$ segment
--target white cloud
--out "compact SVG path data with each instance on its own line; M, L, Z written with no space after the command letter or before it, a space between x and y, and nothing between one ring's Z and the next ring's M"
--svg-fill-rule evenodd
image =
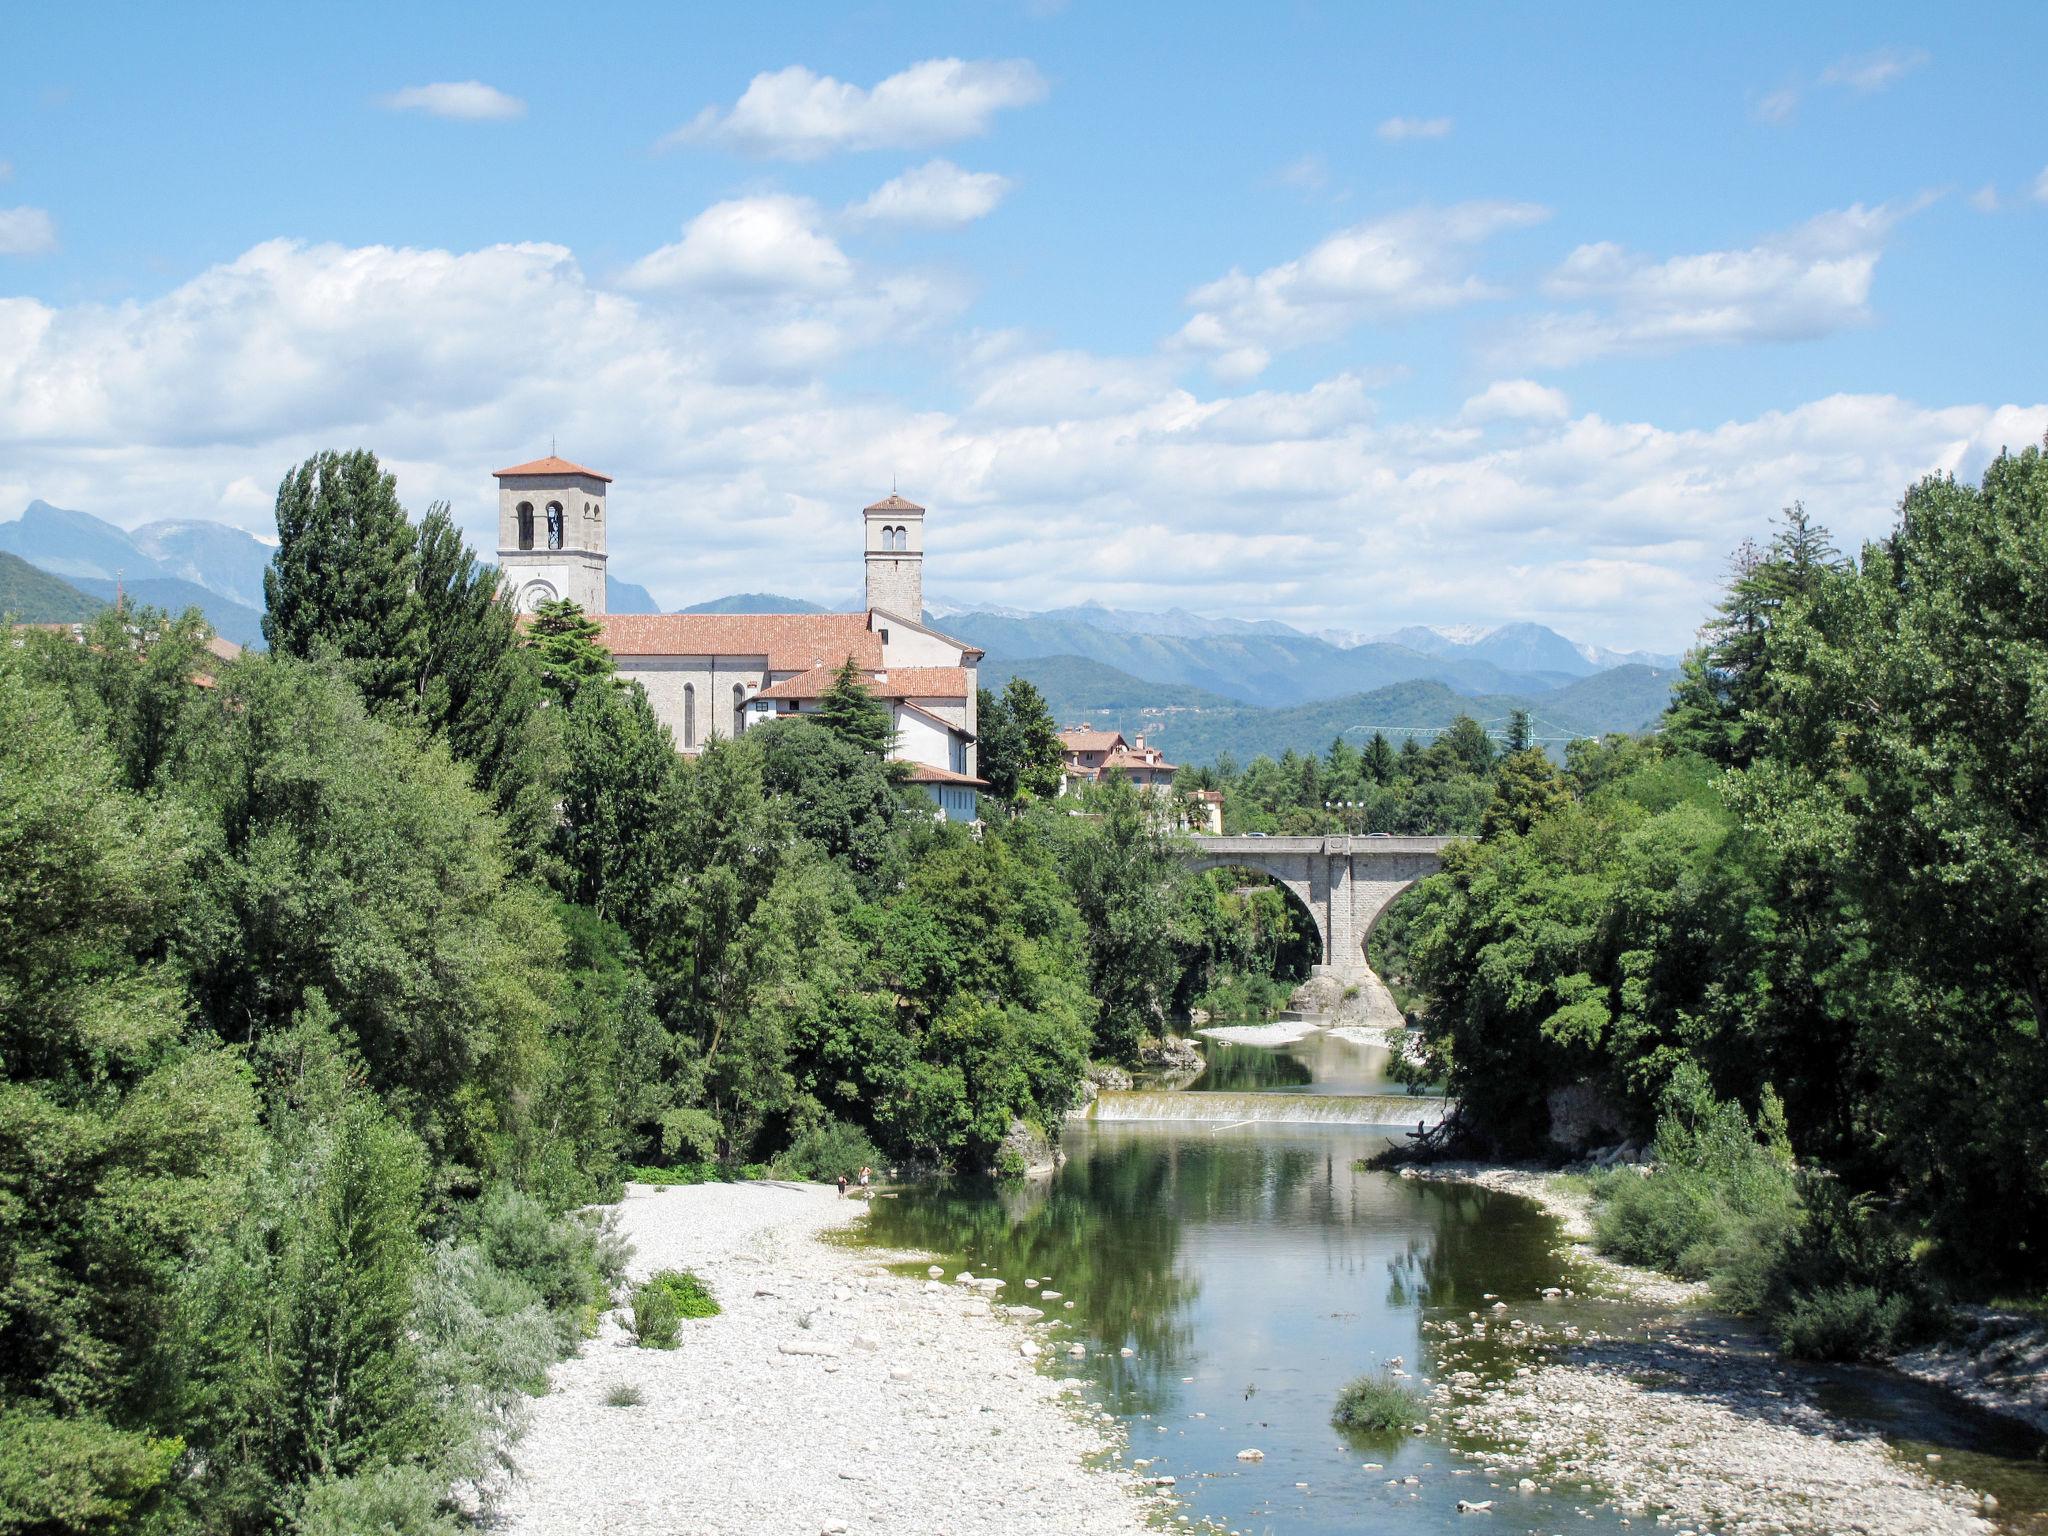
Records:
M2032 192L2033 197L2039 201L2048 202L2048 166L2044 168L2033 183Z
M992 213L1013 184L1000 174L966 171L942 158L937 158L887 181L863 201L847 211L854 217L865 221L933 228L958 227Z
M388 110L419 112L441 118L466 121L508 120L524 116L527 104L523 100L476 80L460 82L439 82L400 89L381 98L379 104Z
M825 292L845 287L852 275L852 264L835 242L816 228L818 210L806 199L776 194L734 199L714 204L686 225L681 241L660 248L635 263L621 279L626 287L636 289L683 287L731 290Z
M0 255L34 255L53 251L57 244L55 223L46 210L28 206L0 209Z
M1788 86L1767 93L1757 100L1753 109L1754 115L1761 121L1775 125L1790 121L1796 114L1801 98L1798 88Z
M1563 392L1528 379L1497 381L1480 394L1467 399L1460 413L1460 420L1469 423L1483 423L1498 420L1531 421L1561 421L1569 415L1569 400Z
M1418 208L1361 224L1325 238L1302 257L1249 276L1237 269L1193 291L1188 301L1197 311L1174 338L1178 346L1208 355L1217 377L1237 382L1262 372L1274 351L1332 337L1363 321L1387 319L1448 308L1496 296L1499 292L1465 269L1462 252L1500 232L1528 226L1547 217L1547 211L1531 203L1471 202L1443 208Z
M1988 213L1996 212L2000 206L2000 198L1995 184L1987 183L1970 194L1968 200L1971 206L1979 212Z
M1918 200L1909 204L1857 205L1824 214L1746 249L1711 251L1656 260L1607 241L1580 246L1550 275L1545 287L1553 298L1590 302L1602 308L1544 314L1517 328L1497 350L1500 358L1559 368L1614 353L1671 351L1691 345L1808 340L1868 322L1870 291L1885 239L1899 221L1925 205Z
M1445 137L1453 130L1453 119L1449 117L1414 117L1396 116L1383 120L1377 127L1377 136L1385 141L1398 142L1413 139L1431 139Z
M672 605L763 586L830 601L858 588L857 511L899 474L904 491L932 508L930 585L938 598L1039 608L1083 600L1284 618L1310 629L1532 618L1603 645L1676 647L1710 605L1729 549L1798 497L1849 547L1887 530L1904 487L1929 470L1975 476L1998 449L2041 440L2048 404L1927 406L1885 395L1837 396L1696 431L1568 413L1538 385L1510 378L1477 396L1476 415L1513 407L1523 429L1496 435L1451 419L1383 420L1370 378L1344 372L1302 390L1198 391L1176 378L1171 359L1034 350L1016 335L919 343L917 327L951 312L916 275L856 268L831 291L617 290L591 278L568 249L535 243L457 252L267 242L158 296L111 304L0 298L0 511L40 496L131 524L175 510L262 527L269 491L290 464L319 448L369 444L387 461L413 509L447 497L473 538L488 544L496 524L491 466L543 450L553 431L564 454L613 473L612 569ZM867 358L933 363L913 404L846 363Z
M1866 54L1842 58L1828 66L1820 77L1821 83L1842 86L1861 93L1871 93L1885 89L1929 62L1930 56L1926 50L1919 48L1884 48Z
M839 151L926 147L982 135L998 111L1035 103L1047 95L1047 83L1029 60L981 61L941 58L921 61L867 89L818 74L799 64L756 75L729 112L708 106L695 120L665 137L661 144L714 143L749 155L796 160L818 159Z

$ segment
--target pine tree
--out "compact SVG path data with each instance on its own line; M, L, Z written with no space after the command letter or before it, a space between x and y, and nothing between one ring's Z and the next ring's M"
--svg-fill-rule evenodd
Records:
M1510 755L1526 751L1531 744L1531 718L1527 710L1517 709L1511 712L1505 743L1505 752Z
M580 606L570 599L541 603L527 626L527 642L537 656L543 683L563 704L572 700L585 682L615 676L615 665L611 655L598 641L602 626L586 616Z
M876 756L886 758L894 752L896 734L889 707L874 697L849 654L821 700L819 718L824 725L853 745Z
M1397 765L1396 753L1385 734L1376 731L1368 743L1362 755L1361 766L1363 774L1373 782L1382 785L1388 784L1395 776Z
M272 651L296 657L337 656L372 708L409 705L416 696L426 646L425 617L415 580L417 555L413 530L395 493L395 477L382 471L373 452L324 452L300 464L281 481L275 502L280 545L265 575L264 635Z

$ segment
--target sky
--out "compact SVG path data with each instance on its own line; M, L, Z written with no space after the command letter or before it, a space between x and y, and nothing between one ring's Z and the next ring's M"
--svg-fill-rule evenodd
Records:
M323 447L374 448L416 513L443 499L486 553L496 543L494 468L556 451L611 475L611 569L672 607L739 590L843 601L858 589L859 508L895 486L927 507L927 598L950 606L1180 608L1348 633L1533 619L1602 646L1681 649L1712 605L1732 550L1796 498L1852 548L1887 531L1904 489L1928 472L1967 476L2048 433L2048 115L2040 82L2048 6L2000 5L1066 4L548 7L494 5L33 6L11 18L0 120L0 518L38 497L130 525L163 517L217 517L268 535L277 481Z

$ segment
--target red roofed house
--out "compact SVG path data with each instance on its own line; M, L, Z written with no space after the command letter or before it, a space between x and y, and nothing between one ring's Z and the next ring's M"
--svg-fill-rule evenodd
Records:
M1170 791L1178 767L1166 761L1158 749L1147 746L1143 735L1130 744L1117 732L1074 727L1058 733L1066 754L1061 793L1085 783L1098 781L1107 773L1120 770L1137 787Z
M501 505L499 558L522 612L559 597L571 597L603 626L602 642L615 657L620 675L639 683L682 751L695 754L713 737L733 738L755 723L813 712L840 667L851 657L872 691L889 704L897 729L896 755L910 765L909 781L925 788L943 819L973 821L978 816L976 732L977 666L983 652L924 624L922 597L922 507L894 494L864 509L867 607L856 613L765 615L711 614L606 615L605 610L605 492L610 477L551 456L497 472Z

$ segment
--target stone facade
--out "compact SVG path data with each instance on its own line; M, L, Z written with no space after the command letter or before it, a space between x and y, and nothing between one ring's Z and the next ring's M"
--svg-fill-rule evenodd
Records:
M924 616L922 585L924 508L892 492L890 496L864 509L865 541L865 587L867 608L921 623Z
M606 495L609 477L552 456L496 471L500 500L498 563L520 611L531 613L543 602L566 598L577 603L587 614L600 615L605 611Z

